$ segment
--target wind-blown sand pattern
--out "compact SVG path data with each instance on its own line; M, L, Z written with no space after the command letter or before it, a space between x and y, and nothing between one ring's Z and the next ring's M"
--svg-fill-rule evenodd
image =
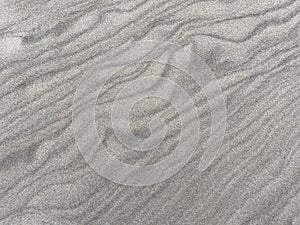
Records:
M0 5L0 199L0 224L70 224L87 225L110 224L163 224L236 225L255 224L300 225L300 142L300 78L300 0L222 0L216 1L172 0L115 1L111 0L1 0ZM72 129L72 113L73 97L85 72L99 57L125 43L139 40L163 40L176 43L195 52L206 62L217 77L226 99L227 115L227 128L223 144L216 158L204 173L198 170L199 161L204 152L210 129L210 107L200 87L184 73L174 67L152 62L132 65L115 74L106 84L106 91L99 96L96 109L96 119L99 133L104 133L103 142L115 157L127 163L138 165L154 164L172 152L177 142L180 129L178 114L168 102L158 98L149 98L137 103L132 111L130 123L133 133L141 139L150 136L147 124L152 116L158 116L166 120L169 128L161 147L151 152L135 152L127 149L116 139L109 120L109 107L118 91L139 76L155 75L174 79L185 88L198 107L202 131L199 147L187 165L170 179L152 186L134 187L116 184L98 175L84 160L76 145Z

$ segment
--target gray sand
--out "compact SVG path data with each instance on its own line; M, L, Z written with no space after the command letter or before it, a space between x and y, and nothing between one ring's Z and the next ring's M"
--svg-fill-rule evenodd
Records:
M182 0L136 0L132 1L98 0L0 0L0 203L0 224L17 225L22 224L72 224L85 225L116 224L225 225L270 225L300 225L300 155L299 151L300 123L300 57L300 0L226 0L204 1ZM146 152L132 151L121 144L115 135L110 120L110 107L119 90L141 76L159 76L172 79L185 88L197 106L201 130L199 145L190 160L178 173L166 180L154 185L135 187L118 184L98 174L84 159L77 146L72 127L72 113L74 96L86 71L103 55L121 45L137 40L165 40L190 49L201 57L214 73L226 99L227 125L223 143L215 159L205 171L199 171L198 167L208 141L211 122L211 112L205 93L186 73L172 66L155 62L144 62L126 66L107 81L104 92L99 95L96 105L96 127L109 153L117 159L132 165L152 165L170 155L178 142L181 128L179 115L169 102L152 96L136 103L130 115L129 123L133 134L141 140L151 136L147 124L154 115L165 120L168 128L163 143L152 151Z

